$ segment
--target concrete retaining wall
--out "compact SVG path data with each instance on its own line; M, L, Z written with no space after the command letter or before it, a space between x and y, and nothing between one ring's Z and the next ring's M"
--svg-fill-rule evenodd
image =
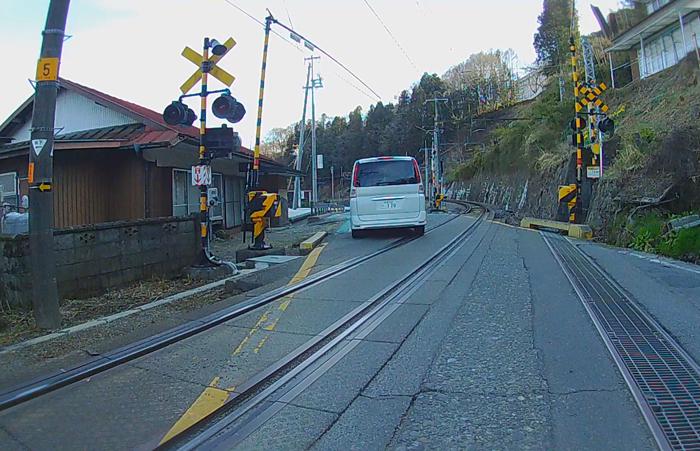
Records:
M180 218L167 217L134 221L124 221L63 229L54 232L56 256L56 274L59 292L62 298L87 296L97 294L107 289L154 276L168 276L176 274L193 263L199 250L198 221L196 217ZM7 236L0 235L0 301L3 306L27 308L31 307L31 294L29 254L29 241L27 235Z

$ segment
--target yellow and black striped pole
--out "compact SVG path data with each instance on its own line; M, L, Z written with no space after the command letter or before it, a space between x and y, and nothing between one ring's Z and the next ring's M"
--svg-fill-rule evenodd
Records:
M268 52L269 37L272 23L275 19L270 15L266 18L264 43L261 72L257 114L256 133L254 150L253 165L253 170L251 184L254 189L258 188L259 178L260 156L260 152L261 130L264 92L266 69L267 56Z
M207 82L209 69L208 64L210 43L209 38L205 38L203 49L200 101L201 105L200 112L200 131L199 154L199 165L208 165L205 143L206 126L207 86ZM208 193L208 185L200 185L200 232L202 253L200 257L200 265L205 266L211 264L208 255Z
M580 108L579 101L580 92L579 87L579 80L577 68L577 64L576 47L574 38L572 35L569 40L571 57L572 74L574 94L575 116L576 129L574 131L574 137L573 142L576 147L576 189L577 193L576 200L576 206L573 213L570 217L570 222L579 222L582 208L581 199L582 169L582 155L584 143L584 139L582 131L578 126L581 119L579 113Z

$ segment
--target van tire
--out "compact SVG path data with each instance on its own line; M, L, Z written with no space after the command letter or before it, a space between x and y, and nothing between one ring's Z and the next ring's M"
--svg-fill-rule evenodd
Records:
M362 238L363 235L361 230L353 229L351 229L351 234L353 239L355 239Z
M424 235L425 231L425 225L417 227L413 230L415 230L415 235L419 237Z

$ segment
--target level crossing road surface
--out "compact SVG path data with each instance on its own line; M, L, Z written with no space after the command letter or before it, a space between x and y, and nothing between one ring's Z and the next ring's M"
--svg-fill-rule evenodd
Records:
M202 449L656 449L659 441L580 295L565 257L576 255L603 271L635 306L657 322L692 362L700 362L700 271L696 266L662 260L647 255L499 224L475 211L462 215L456 211L430 214L427 235L386 251L346 271L170 346L0 412L0 449L121 449L186 448L214 424L225 420L241 406L226 410L225 403L263 394L265 400L217 432L218 441L204 442ZM244 398L248 382L374 299L385 299L387 304L353 333L346 325L326 340L348 333L330 355L273 392L274 377ZM249 300L266 291L315 275L351 258L370 254L404 237L400 232L382 232L354 241L344 225L306 258L290 263L288 274L274 283L238 297ZM415 270L444 246L449 249L419 275ZM383 293L389 286L415 272L416 278ZM328 340L298 357L302 362ZM4 392L12 378L4 375Z

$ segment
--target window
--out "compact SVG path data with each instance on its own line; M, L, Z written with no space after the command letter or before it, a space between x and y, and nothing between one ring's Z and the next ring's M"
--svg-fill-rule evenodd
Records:
M648 3L647 4L647 11L649 15L652 14L664 6L669 3L669 0L653 0Z
M193 186L191 182L191 170L173 169L173 216L186 216L193 213L199 212L199 198L200 194L198 186ZM220 202L224 202L223 179L222 174L212 174L212 183L211 187L218 189L218 194ZM211 219L216 220L223 219L223 209L220 204L210 208L210 213Z
M189 214L187 198L188 185L190 184L189 175L187 171L179 170L173 170L173 216L186 216Z
M19 201L18 178L16 172L0 173L0 204L9 204L15 207L19 207Z
M358 163L358 179L360 187L385 186L392 185L414 184L419 183L412 160L383 160L363 163Z

